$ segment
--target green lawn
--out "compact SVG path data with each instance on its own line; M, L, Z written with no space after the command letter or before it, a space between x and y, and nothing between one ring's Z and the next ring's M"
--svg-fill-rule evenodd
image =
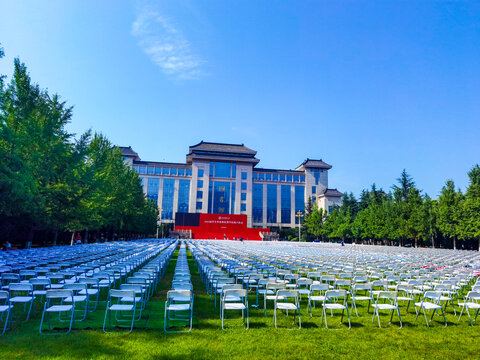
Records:
M452 313L448 315L448 328L444 327L440 322L434 322L432 327L427 328L423 317L414 322L414 310L410 308L409 314L405 316L405 307L401 307L404 323L403 329L399 329L394 316L394 324L388 325L386 316L382 318L382 324L388 327L379 329L376 325L371 323L371 314L367 314L365 306L359 308L360 318L352 317L352 330L339 324L339 317L329 318L336 329L326 329L320 322L320 307L314 310L314 318L309 317L305 301L302 306L303 318L301 330L274 329L273 310L269 309L268 316L264 316L263 310L250 309L250 330L246 331L240 326L231 326L226 330L222 330L218 312L199 277L195 263L189 253L189 260L195 294L194 327L191 333L179 334L164 334L163 329L163 309L166 292L170 287L176 260L176 253L171 261L155 295L149 302L150 314L146 329L142 320L132 334L121 332L103 334L102 328L105 304L83 322L78 322L70 335L40 335L38 331L41 313L38 303L29 322L16 322L13 329L0 338L0 359L56 358L77 359L127 358L132 359L168 358L181 359L189 358L202 359L229 358L258 359L283 358L304 359L329 358L402 359L408 358L423 359L469 359L480 358L480 348L479 344L480 326L469 327L467 317L463 317L460 325ZM291 325L284 316L280 315L281 325ZM232 320L229 325L240 325L240 321ZM16 312L17 319L24 314ZM252 294L250 304L256 300Z

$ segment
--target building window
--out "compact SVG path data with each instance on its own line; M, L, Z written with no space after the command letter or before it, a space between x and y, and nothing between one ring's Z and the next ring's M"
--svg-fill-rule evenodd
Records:
M286 181L288 182L292 182L292 175L287 175Z
M230 207L231 205L230 213L233 214L234 214L235 203L235 199L236 185L234 181L231 185L231 202Z
M209 171L209 176L212 177L214 176L214 162L210 162Z
M170 173L170 169L168 168L163 168L162 172L164 176L165 175L169 175Z
M178 169L178 175L181 176L185 176L185 169Z
M331 213L333 209L333 207L332 206L328 206L328 212Z
M157 178L148 178L147 189L147 197L155 201L156 205L158 200L159 184L159 179Z
M137 166L133 166L133 170L137 172L138 174L139 172L139 167Z
M147 170L147 174L152 175L154 174L154 168L152 167L148 167Z
M178 212L181 213L188 213L189 207L190 182L190 180L179 180L179 184L178 203Z
M241 189L242 191L246 191L247 189L247 184L246 182L242 182L241 185Z
M257 173L253 173L252 176L252 180L257 180L258 178L258 177Z
M296 175L294 177L294 182L299 182L299 177L300 176Z
M300 182L303 183L305 182L305 176L300 176Z
M247 180L247 172L241 172L241 180Z
M186 169L186 176L192 176L192 170L190 169Z
M273 177L273 181L278 182L278 174L273 174L272 179Z
M247 194L243 192L241 194L241 201L246 201Z
M304 186L295 186L295 216L299 211L303 213L304 213L305 209L305 201L304 190L305 192ZM295 221L298 225L298 219L299 218L295 217Z
M231 177L234 178L236 177L236 163L232 163L232 172Z
M212 199L211 203L212 207L210 210L211 213L218 214L228 214L230 209L229 203L230 197L230 183L228 182L210 182L211 185L213 183L212 194ZM210 195L209 197L209 204L210 202Z
M215 162L215 168L214 166L215 171L214 175L215 177L226 178L230 178L231 174L231 163L221 162Z
M246 212L246 205L247 204L243 203L241 205L241 210L242 212Z
M197 191L197 199L203 199L203 191Z
M271 181L271 174L265 174L265 180L267 181Z
M282 224L290 224L291 220L292 206L292 196L290 190L290 185L284 185L280 188L281 210L281 217Z
M197 180L197 188L203 188L203 180Z
M196 210L202 210L202 202L196 202Z
M158 167L156 167L155 170L155 175L161 175L162 173L162 169Z
M198 174L197 172L198 177L203 177L204 175L204 170L202 169L198 169Z
M170 172L170 175L177 175L177 169L176 168L172 168Z
M312 186L312 194L316 194L316 186Z
M277 185L269 184L267 186L267 223L276 223L277 221Z
M142 174L146 174L146 167L144 166L140 166L139 169L139 173Z
M259 223L263 222L263 184L253 184L253 191L252 212L253 222L255 223Z
M313 176L315 180L315 185L318 185L319 184L319 180L320 174L319 169L311 169L310 171Z
M170 220L173 219L173 206L174 192L174 188L175 180L171 179L165 179L163 180L163 184L162 213L162 219L166 220Z
M281 174L280 177L280 182L285 182L285 178L286 179L284 174Z
M265 174L261 173L259 174L258 175L258 179L260 180L264 180L264 175Z

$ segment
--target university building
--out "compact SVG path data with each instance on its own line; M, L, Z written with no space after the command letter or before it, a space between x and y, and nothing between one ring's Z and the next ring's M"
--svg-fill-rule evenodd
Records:
M257 152L241 144L230 144L203 142L190 146L185 163L173 163L149 161L142 161L137 153L130 147L119 147L125 159L139 173L146 196L154 200L158 205L161 215L162 222L174 222L177 214L185 213L245 215L248 228L262 228L295 227L299 220L295 215L299 211L304 212L306 203L310 197L321 208L330 212L334 206L340 206L342 193L335 189L328 188L328 171L333 167L321 160L307 159L293 170L261 168L257 166L260 161L256 156Z

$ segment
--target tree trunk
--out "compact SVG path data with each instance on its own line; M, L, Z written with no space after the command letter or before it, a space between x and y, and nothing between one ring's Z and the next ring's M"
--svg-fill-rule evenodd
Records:
M73 231L72 233L70 246L73 246L74 245L75 233L77 232Z
M34 234L35 232L33 226L32 226L29 231L28 239L27 240L26 247L27 249L31 248L34 238Z
M456 235L453 239L453 249L456 250Z
M416 237L414 240L414 245L416 249L418 246L418 240Z
M432 247L434 250L435 246L435 242L433 234L431 237L432 243Z
M53 246L56 246L57 244L58 235L58 231L55 231L54 234L53 242Z
M87 244L88 242L89 233L88 230L85 230L85 236L84 243Z

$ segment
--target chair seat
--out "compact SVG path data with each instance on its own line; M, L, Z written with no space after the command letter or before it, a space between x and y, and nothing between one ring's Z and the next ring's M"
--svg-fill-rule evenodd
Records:
M61 312L70 311L74 308L73 307L72 305L54 305L46 309L46 312Z
M242 303L230 303L226 302L228 303L224 303L224 309L229 310L245 310L246 308L244 304Z
M0 312L4 312L7 311L13 307L10 305L0 305Z
M451 301L452 299L450 297L446 296L440 296L439 300L442 301Z
M97 289L87 289L86 291L84 290L79 291L79 294L82 295L86 295L88 292L88 295L95 295L99 292L98 291Z
M309 289L299 289L298 292L299 294L303 294L307 295L311 292L310 291Z
M224 301L227 302L236 302L241 301L241 298L237 296L232 295L228 295L224 297Z
M423 304L421 303L415 303L415 306L422 307L427 310L432 310L439 309L443 308L441 306L433 303L427 302L423 302Z
M266 300L275 300L277 298L276 295L268 295L264 298L266 298ZM278 299L279 300L283 300L284 298L283 296L279 296Z
M140 297L135 297L135 299L133 297L122 297L120 301L124 302L128 302L133 303L134 301L134 299L136 303L137 303L141 302L142 298Z
M470 302L466 302L468 303L459 303L459 306L465 306L465 304L467 308L472 309L480 309L480 303Z
M326 309L339 310L343 310L347 309L346 306L345 306L341 304L330 304L326 303L328 304L324 304L324 308Z
M364 301L368 300L371 301L372 299L371 297L365 296L353 296L351 299L355 301Z
M326 296L316 295L314 296L310 296L310 300L315 301L324 301L325 297Z
M190 304L171 304L167 306L167 310L172 311L185 311L190 310Z
M29 296L16 296L12 298L11 297L9 301L12 303L24 303L29 302L33 300L33 298Z
M278 303L277 301L276 308L283 310L297 310L297 306L295 304L291 303Z
M399 296L401 297L397 297L397 301L412 301L412 298L408 297L403 297Z
M116 311L133 311L134 307L133 305L119 304L114 304L109 307L109 310Z
M82 302L86 301L86 296L84 295L77 295L73 297L73 298L75 302ZM65 302L69 303L72 302L72 298L70 297L68 297L64 299L64 303Z
M372 304L372 307L381 310L396 310L397 308L396 306L389 304Z
M42 296L46 295L46 290L34 290L33 293L34 296Z
M62 289L64 285L65 284L51 284L50 287L50 289Z

